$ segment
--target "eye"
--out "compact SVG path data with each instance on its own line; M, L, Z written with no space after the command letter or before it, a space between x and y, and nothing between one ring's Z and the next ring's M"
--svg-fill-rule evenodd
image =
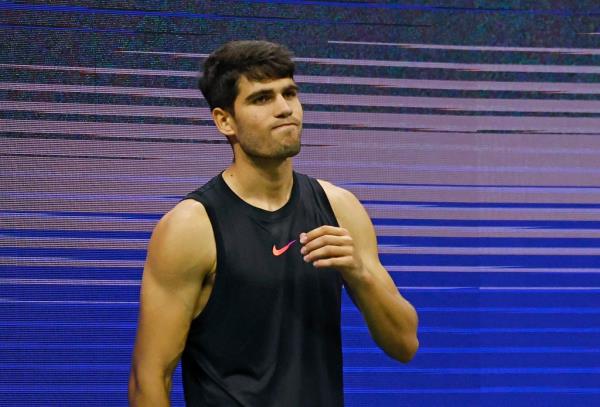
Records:
M289 99L290 98L294 98L296 97L298 93L297 89L287 89L283 94L284 97Z
M253 99L253 103L258 104L263 104L267 103L270 99L270 96L268 95L260 95Z

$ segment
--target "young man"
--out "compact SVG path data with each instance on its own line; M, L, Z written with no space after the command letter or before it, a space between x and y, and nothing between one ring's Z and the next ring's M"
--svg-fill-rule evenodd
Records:
M379 262L374 227L360 202L349 192L324 181L313 179L293 171L291 158L299 152L303 112L293 77L294 67L289 51L280 45L262 41L243 41L226 43L206 60L200 87L209 104L216 127L231 143L235 160L224 172L185 198L160 220L152 235L142 281L139 322L129 386L130 405L138 406L168 406L173 370L181 357L185 398L189 406L343 406L340 318L341 287L344 283L362 313L376 343L391 357L407 363L417 351L417 316L413 307L399 294L391 278Z

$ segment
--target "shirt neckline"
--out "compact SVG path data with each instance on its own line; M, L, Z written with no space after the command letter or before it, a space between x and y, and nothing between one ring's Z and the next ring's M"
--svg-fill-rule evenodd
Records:
M260 208L250 204L237 195L229 186L225 181L223 177L224 171L219 174L218 180L222 187L221 189L236 205L240 209L250 216L257 219L271 221L283 218L289 215L296 206L298 199L298 178L295 171L292 172L292 180L293 178L292 189L288 201L280 208L274 211L271 211Z

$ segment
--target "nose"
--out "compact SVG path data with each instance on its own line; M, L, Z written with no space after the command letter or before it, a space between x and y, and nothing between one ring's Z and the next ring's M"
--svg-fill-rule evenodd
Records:
M293 112L293 110L288 100L281 94L277 96L276 103L276 112L275 116L279 118L284 118L290 116Z

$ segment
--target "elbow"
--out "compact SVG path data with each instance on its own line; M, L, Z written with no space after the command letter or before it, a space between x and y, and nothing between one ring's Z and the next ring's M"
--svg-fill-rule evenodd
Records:
M128 400L131 407L137 406L154 405L167 406L168 402L171 384L171 377L156 370L146 367L145 369L134 364L131 368L128 385Z
M417 336L418 320L418 316L413 307L413 317L410 322L410 328L403 332L396 337L398 341L395 348L397 350L392 357L397 360L403 363L407 363L411 361L417 353L419 346L419 341Z
M137 405L136 401L140 392L140 387L135 367L132 367L130 373L128 385L128 398L129 406L133 406Z
M395 360L406 364L412 360L416 354L419 347L419 342L415 334L409 338L403 338L397 342L394 346L384 350L387 355Z
M408 363L413 359L416 354L419 347L419 343L418 339L415 334L413 337L408 340L404 342L403 352L399 356L397 360L403 363Z

